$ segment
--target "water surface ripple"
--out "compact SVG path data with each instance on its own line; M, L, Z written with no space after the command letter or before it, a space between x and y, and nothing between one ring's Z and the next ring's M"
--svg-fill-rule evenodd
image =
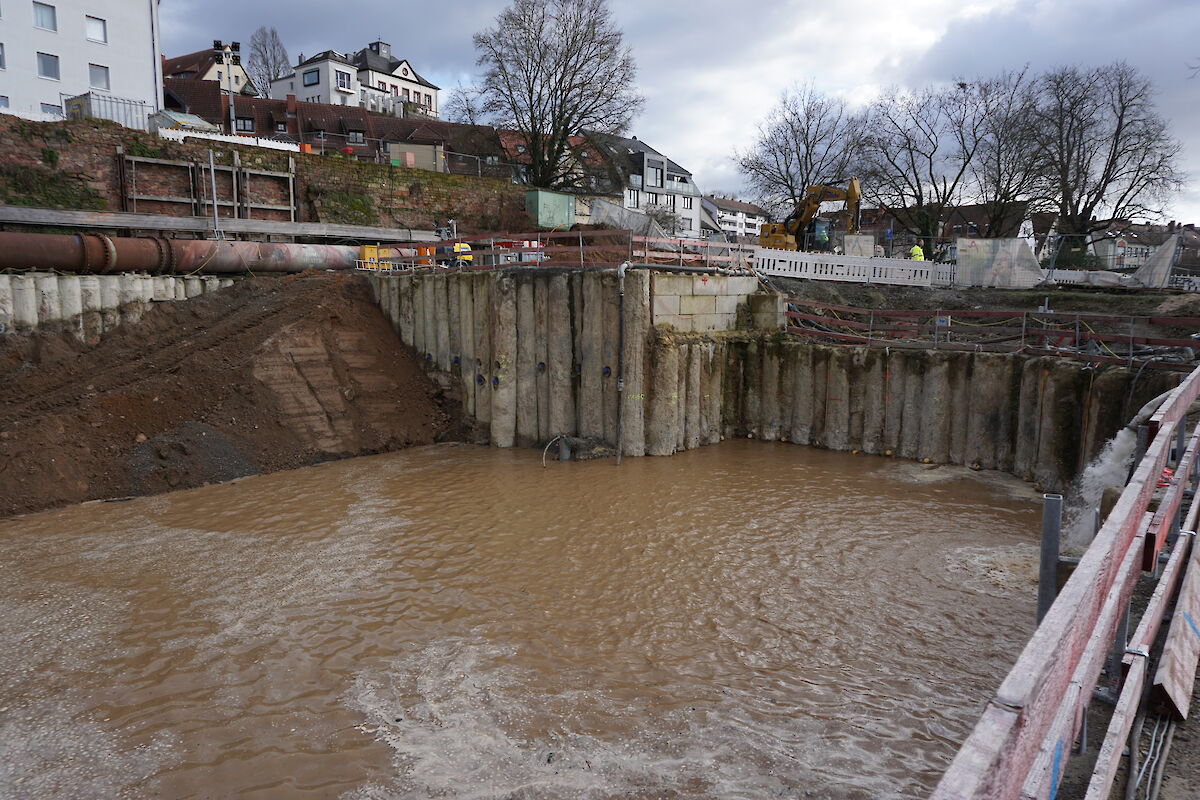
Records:
M336 463L124 503L97 503L0 523L0 797L692 798L911 798L929 790L1032 629L1037 508L1029 499L973 479L914 481L917 465L785 445L731 441L668 458L540 465L540 453L446 445Z

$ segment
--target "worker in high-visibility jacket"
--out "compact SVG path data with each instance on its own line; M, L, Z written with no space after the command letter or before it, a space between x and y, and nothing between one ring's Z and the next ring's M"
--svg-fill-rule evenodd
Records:
M919 242L910 249L910 260L924 261L924 252Z

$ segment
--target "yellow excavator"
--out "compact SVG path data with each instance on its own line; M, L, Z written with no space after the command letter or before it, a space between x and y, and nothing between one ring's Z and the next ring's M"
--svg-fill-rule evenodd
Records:
M861 195L860 184L858 178L850 178L845 187L828 184L820 184L807 187L804 198L782 223L766 223L760 230L760 246L777 249L796 250L830 250L830 222L817 218L822 203L843 201L848 212L847 233L854 234L858 233Z

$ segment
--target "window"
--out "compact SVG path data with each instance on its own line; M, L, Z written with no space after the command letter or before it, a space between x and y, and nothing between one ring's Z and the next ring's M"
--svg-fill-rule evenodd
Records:
M60 80L59 56L37 52L38 75L41 77L56 80Z
M336 81L338 89L350 90L351 77L350 73L338 70L335 70Z
M286 133L287 131L287 126L286 122L279 122L275 124L275 132Z
M40 106L42 113L62 116L62 108L58 105L42 103Z
M379 81L377 85L379 90L386 92L387 90L387 84L383 81Z
M429 94L425 94L425 103L426 107L431 108L433 104L432 101L432 96Z
M0 42L0 69L6 69L5 53L4 49L4 45Z
M392 93L394 97L399 95L399 87L396 85L392 85L391 90Z
M255 129L253 118L248 118L238 117L236 120L235 130L243 132L253 132Z
M90 87L108 90L110 87L109 67L95 64L89 64L89 71Z
M663 184L663 169L660 167L648 167L647 172L648 185L654 187L661 187Z
M241 76L239 75L235 75L233 76L234 84L240 86L241 80Z
M54 6L45 3L33 2L34 18L34 25L36 27L53 31L57 31L56 11Z
M660 201L659 194L654 192L647 192L647 205L657 205Z
M687 210L693 209L693 202L694 198L690 196L685 196L682 198L683 204L683 208Z
M348 134L347 140L349 144L365 144L365 134L360 131L353 131Z
M8 96L0 96L0 108L9 108L9 100Z
M89 16L85 16L86 32L86 36L91 41L107 43L107 29L106 20L97 17Z
M294 81L289 81L289 91L294 92Z
M311 86L319 84L319 70L311 70L303 73L302 79L304 86Z
M666 204L668 208L672 209L672 210L676 208L676 195L672 194L665 195L666 200Z
M627 203L632 208L638 208L640 201L640 192L636 189L627 189Z
M405 88L402 93L403 100L408 101L410 98L410 93L409 89Z

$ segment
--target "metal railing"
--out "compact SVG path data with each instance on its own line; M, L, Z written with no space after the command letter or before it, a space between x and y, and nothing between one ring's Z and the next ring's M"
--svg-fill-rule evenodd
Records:
M1049 798L1055 796L1104 663L1115 641L1123 650L1130 645L1117 636L1140 570L1153 569L1172 529L1178 532L1178 511L1186 489L1191 487L1200 435L1193 435L1154 514L1148 509L1190 407L1200 394L1200 372L1198 368L1177 386L1151 418L1148 426L1149 444L1119 499L1004 681L1000 685L931 797L935 800L1009 800L1017 798ZM1097 786L1112 782L1112 759L1098 761ZM1130 649L1131 666L1147 659L1149 651ZM1107 785L1100 791L1087 797L1107 796Z
M660 267L664 270L679 269L716 269L749 273L752 248L742 245L698 239L679 239L639 236L627 230L580 230L575 231L517 233L461 237L436 242L403 242L379 248L379 256L367 269L422 270L446 269L483 270L519 266L613 269L630 262ZM456 257L452 250L454 243L468 243L472 248L470 261Z

